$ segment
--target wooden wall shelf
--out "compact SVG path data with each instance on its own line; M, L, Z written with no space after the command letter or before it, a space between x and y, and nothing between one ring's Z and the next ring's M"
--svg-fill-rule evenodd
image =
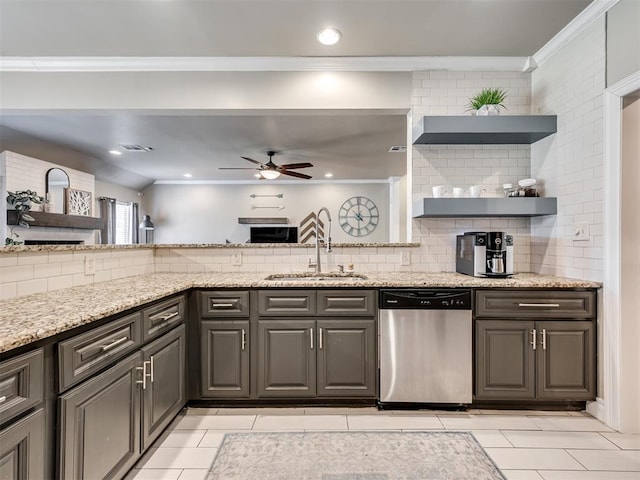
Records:
M285 217L238 217L238 223L241 224L282 224L289 224L289 219Z
M62 214L32 211L27 212L36 220L29 222L30 226L37 227L70 228L95 230L104 228L104 220L98 217L94 217ZM7 210L7 225L16 225L16 214L15 210Z

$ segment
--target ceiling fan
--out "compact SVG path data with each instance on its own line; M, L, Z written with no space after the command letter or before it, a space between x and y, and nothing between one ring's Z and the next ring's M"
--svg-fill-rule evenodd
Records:
M267 179L273 179L277 178L282 174L304 179L309 179L313 178L309 175L293 171L291 170L295 169L313 167L313 164L307 162L303 163L297 163L280 165L276 165L272 160L273 156L277 153L274 151L266 151L270 159L265 163L260 162L251 158L242 156L243 159L258 165L258 167L220 167L221 170L258 170L262 178Z

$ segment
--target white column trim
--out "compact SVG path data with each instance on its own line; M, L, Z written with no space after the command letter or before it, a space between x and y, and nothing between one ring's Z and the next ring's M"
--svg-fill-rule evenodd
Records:
M604 417L603 421L612 428L620 430L621 393L620 388L621 334L621 243L621 133L622 97L640 89L640 70L606 89L604 93L605 139L604 227L606 234L604 240L604 264L605 262L603 295L604 305L603 352L604 370Z

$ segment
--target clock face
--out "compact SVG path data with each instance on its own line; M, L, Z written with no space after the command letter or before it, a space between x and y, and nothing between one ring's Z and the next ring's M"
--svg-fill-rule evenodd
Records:
M357 237L362 237L368 235L375 230L379 221L379 212L377 207L373 201L365 197L359 196L355 196L345 201L341 207L339 213L339 221L342 228L347 234Z

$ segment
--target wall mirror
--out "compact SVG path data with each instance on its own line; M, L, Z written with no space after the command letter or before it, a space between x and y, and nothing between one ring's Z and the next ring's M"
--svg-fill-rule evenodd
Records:
M58 168L50 168L46 174L46 196L49 206L47 211L51 213L64 213L64 194L65 188L69 188L70 183L68 174L62 169Z

